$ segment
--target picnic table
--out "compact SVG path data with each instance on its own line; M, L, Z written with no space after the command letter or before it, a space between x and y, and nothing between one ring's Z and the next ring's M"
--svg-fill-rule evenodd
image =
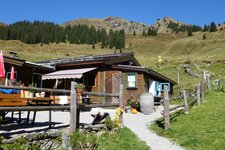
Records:
M59 100L51 97L32 97L24 98L26 97L21 97L20 93L16 94L2 94L1 92L0 97L0 107L15 107L32 106L50 106L56 103L54 102ZM27 115L27 119L26 123L28 124L29 122L30 114L30 110L29 110ZM49 126L51 126L51 110L49 110ZM33 122L32 122L34 125L36 114L36 110L34 110L33 118ZM5 119L5 112L3 111L1 112L3 120ZM21 111L19 111L19 123L21 123ZM13 122L13 119L14 111L12 111L11 122Z

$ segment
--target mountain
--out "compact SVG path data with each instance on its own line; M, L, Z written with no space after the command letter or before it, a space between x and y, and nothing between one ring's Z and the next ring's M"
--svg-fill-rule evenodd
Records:
M93 26L97 29L105 28L107 32L108 31L111 29L115 30L119 30L123 29L124 30L126 34L133 34L135 30L136 34L142 34L144 29L145 30L148 31L146 30L150 27L149 26L143 23L133 22L135 21L130 21L117 17L108 17L103 19L89 18L82 18L66 22L60 26L66 27L65 26L71 25L71 26L80 24L83 25Z
M64 27L70 25L72 26L80 24L83 25L93 26L97 29L105 28L107 32L108 31L111 29L115 30L119 30L123 29L124 30L126 34L133 34L135 30L136 35L137 34L142 34L144 29L147 32L149 28L150 27L156 29L158 33L170 33L174 32L174 27L181 27L182 25L185 26L190 26L190 25L177 21L174 19L170 17L165 17L161 19L158 19L154 24L150 25L149 25L142 23L131 21L129 21L125 19L117 17L108 17L103 19L89 18L82 18L66 22L60 25Z
M182 22L177 21L174 19L170 17L165 17L161 19L159 19L152 25L151 26L156 29L158 33L172 33L173 31L173 29L176 25L176 27L187 26L191 26Z
M8 26L4 23L0 22L0 26Z

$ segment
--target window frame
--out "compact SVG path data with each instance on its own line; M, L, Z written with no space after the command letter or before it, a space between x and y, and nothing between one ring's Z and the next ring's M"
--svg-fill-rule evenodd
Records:
M126 75L126 88L129 89L137 89L137 73L135 72L127 72ZM134 82L134 86L129 86L128 81L129 83L128 79L130 76L134 76L135 81L133 81ZM133 82L131 81L129 81L131 82Z

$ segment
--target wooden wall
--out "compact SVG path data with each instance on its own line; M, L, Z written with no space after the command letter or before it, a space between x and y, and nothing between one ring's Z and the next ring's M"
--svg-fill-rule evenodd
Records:
M146 83L144 77L144 75L140 73L137 73L136 80L136 89L128 89L126 84L127 80L126 82L127 78L126 80L126 72L123 72L123 89L124 93L123 97L125 105L126 105L127 101L127 100L131 98L131 96L134 96L139 99L141 94L144 93L146 93L147 92L146 87Z
M137 73L136 78L136 88L134 89L129 89L127 88L127 84L126 73L128 72L121 72L122 74L122 81L121 81L123 85L123 93L124 91L123 98L125 105L127 101L132 95L138 98L140 98L140 96L143 92L144 93L148 92L148 87L147 83L148 83L146 79L145 78L144 74L140 73ZM106 75L109 73L120 73L120 71L103 71L101 72L99 71L96 76L96 86L91 88L90 92L105 92L105 85L108 84L104 82L106 82ZM91 98L90 96L91 102L96 102L101 103L105 101L105 98L101 97L92 96Z

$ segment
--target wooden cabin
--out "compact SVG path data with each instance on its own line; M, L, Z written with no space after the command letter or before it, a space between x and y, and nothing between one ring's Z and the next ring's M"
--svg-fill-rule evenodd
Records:
M42 86L46 88L53 88L53 87L58 79L58 82L57 88L70 89L70 85L71 81L75 81L79 83L84 83L87 91L92 92L109 93L118 94L120 89L119 88L121 83L123 86L123 98L125 102L132 96L139 98L142 93L146 93L151 92L155 97L159 96L163 90L163 86L161 85L168 84L171 95L173 91L173 86L176 85L176 82L150 69L141 66L135 58L133 52L125 53L112 54L93 56L88 56L76 58L68 58L52 60L35 63L40 66L45 67L54 67L55 71L48 74L42 76L43 82ZM110 97L91 97L91 102L108 103L119 103L119 99Z
M41 78L43 74L49 73L53 71L54 71L54 67L50 66L43 66L39 64L27 61L16 56L4 56L4 63L5 69L6 78L4 78L2 79L1 80L1 84L5 84L6 80L5 82L6 79L8 80L10 79L11 71L12 66L13 66L15 71L14 72L15 80L16 80L18 84L23 84L24 86L28 86L32 84L36 87L42 87L42 82Z
M120 89L120 85L123 85L123 98L125 102L132 96L139 98L142 93L146 93L150 92L156 97L160 96L163 89L162 85L167 84L172 95L173 91L173 86L176 85L176 82L150 69L141 66L138 62L131 51L127 53L110 54L94 56L89 56L74 58L67 58L51 60L47 61L37 62L36 63L27 61L15 56L4 56L4 59L6 76L9 80L11 71L11 67L14 66L15 70L15 77L17 82L26 86L28 86L31 84L36 87L40 87L49 88L57 87L59 89L70 89L71 81L75 81L78 83L82 83L86 86L86 90L90 92L109 93L115 94L119 94ZM91 102L106 103L118 103L120 99L109 97L91 97Z

